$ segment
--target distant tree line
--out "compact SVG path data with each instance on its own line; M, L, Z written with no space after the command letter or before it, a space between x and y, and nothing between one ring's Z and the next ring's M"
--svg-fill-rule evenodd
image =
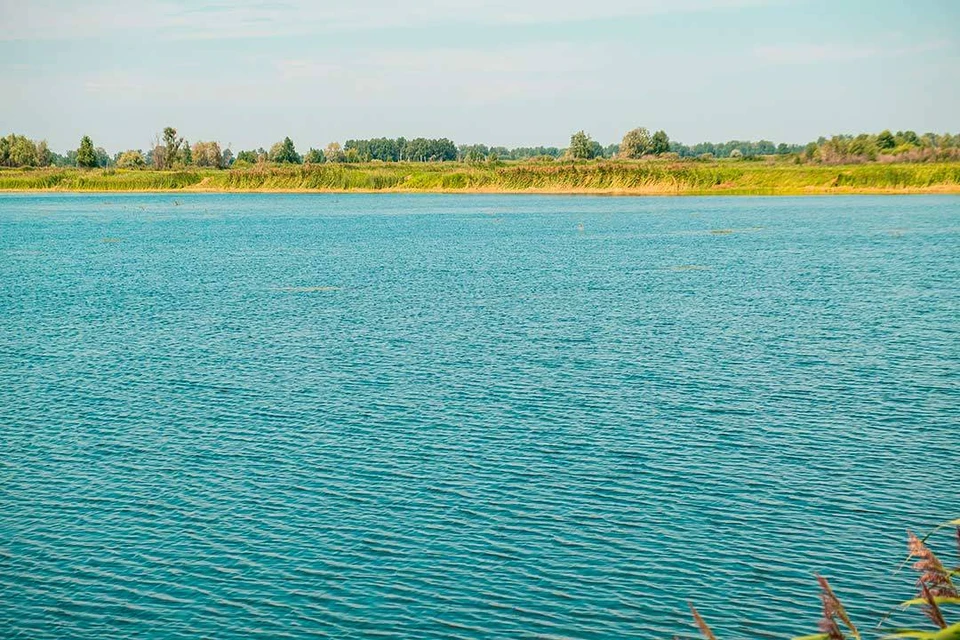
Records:
M83 136L78 148L61 155L50 150L45 140L35 141L15 133L0 138L0 167L116 167L126 169L150 168L164 170L198 167L219 169L277 164L304 164L378 162L441 162L492 163L503 161L538 160L546 161L565 160L668 158L677 159L748 159L784 157L798 163L923 162L941 160L960 160L960 135L885 130L877 134L837 135L803 145L757 141L704 142L688 145L672 141L663 129L652 133L647 128L639 127L626 133L619 144L602 145L582 130L572 134L569 147L523 147L511 148L481 144L458 145L446 138L379 138L347 140L343 146L334 141L323 149L311 148L302 156L289 136L266 149L241 150L236 154L216 141L199 141L191 144L172 127L166 127L155 138L147 150L126 150L111 156L101 147L95 147L89 136Z

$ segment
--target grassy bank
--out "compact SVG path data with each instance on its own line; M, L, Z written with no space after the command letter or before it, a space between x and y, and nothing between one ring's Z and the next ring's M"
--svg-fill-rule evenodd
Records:
M229 170L190 169L181 171L46 169L0 169L0 190L119 191L378 191L593 193L649 195L789 195L846 193L960 193L960 163L898 164L869 164L834 166L773 164L754 162L662 162L601 161L576 163L560 162L471 165L456 163L376 163L270 167Z

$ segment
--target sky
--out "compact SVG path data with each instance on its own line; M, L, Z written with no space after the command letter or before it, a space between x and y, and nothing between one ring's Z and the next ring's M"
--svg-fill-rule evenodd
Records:
M960 0L319 0L136 0L0 0L0 135L13 132L48 141L54 150L74 149L83 134L111 152L148 147L165 125L175 126L189 141L215 140L236 150L266 146L289 135L301 151L354 137L448 137L456 142L510 146L567 146L571 133L583 129L604 144L618 141L630 128L664 129L672 139L687 143L744 139L803 143L824 135L890 130L960 131Z

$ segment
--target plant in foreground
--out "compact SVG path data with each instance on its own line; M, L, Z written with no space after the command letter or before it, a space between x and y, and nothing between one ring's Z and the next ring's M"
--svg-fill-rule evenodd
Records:
M960 640L960 621L949 622L944 605L960 605L960 594L954 581L960 574L960 567L948 568L926 544L926 540L937 531L947 527L956 527L956 543L960 554L960 518L941 524L921 539L908 530L908 555L904 565L912 559L918 559L911 567L920 574L917 580L918 596L899 604L899 609L904 610L919 605L927 618L935 626L935 630L919 629L893 629L882 637L887 638L910 638L918 640ZM817 575L823 612L819 625L819 633L797 638L793 640L847 640L846 631L853 640L862 640L861 634L825 577ZM706 640L715 640L717 638L691 602L690 607L695 624ZM889 615L876 626L880 627Z

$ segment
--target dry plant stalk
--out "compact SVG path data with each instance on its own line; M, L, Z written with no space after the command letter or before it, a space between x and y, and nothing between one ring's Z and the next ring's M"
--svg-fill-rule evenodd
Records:
M688 602L692 614L695 622L701 633L707 640L716 640L716 637L710 628L699 614L692 602Z
M821 601L823 605L823 616L819 625L820 631L827 635L830 640L843 640L844 636L836 621L838 617L857 640L861 639L860 633L853 623L839 599L834 593L827 580L824 576L817 575L816 577L821 589Z

